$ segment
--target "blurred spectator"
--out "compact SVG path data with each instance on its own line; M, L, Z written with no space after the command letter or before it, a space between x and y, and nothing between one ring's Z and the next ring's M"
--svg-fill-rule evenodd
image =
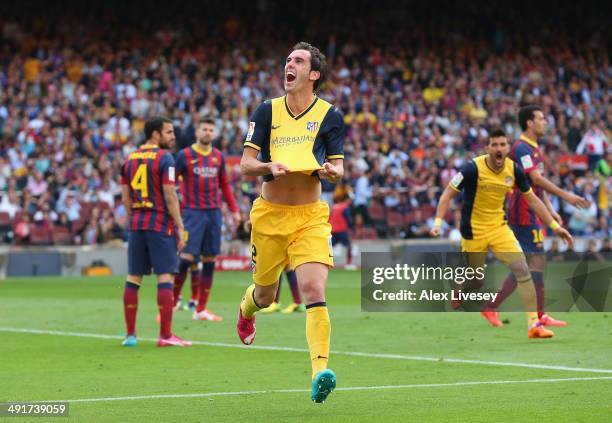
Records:
M27 214L23 214L21 218L17 223L15 227L15 238L19 244L28 244L29 242L31 230L30 216Z
M55 211L51 210L49 204L45 204L34 214L33 219L36 226L45 228L50 229L54 224L58 217L57 213Z
M41 195L46 192L49 184L45 181L42 173L38 171L35 171L34 174L28 177L27 189L31 192L33 196L37 197Z
M590 235L594 233L597 222L597 206L592 195L593 189L593 185L591 182L587 182L584 187L583 196L588 200L592 202L588 208L581 209L576 207L568 206L568 210L573 210L568 225L570 232L574 235L579 236Z
M416 210L415 213L414 222L409 226L408 230L407 237L412 238L416 238L425 237L429 236L429 232L433 224L429 226L423 217L423 214L421 210ZM444 233L447 229L448 225L446 223L446 228L442 229L441 233Z
M561 262L565 260L564 254L560 251L559 246L559 242L557 239L553 239L551 243L551 247L549 249L546 254L547 258L548 261L557 262Z
M570 120L570 127L567 133L567 144L569 152L576 152L577 148L580 143L582 137L581 132L580 122L578 118L572 117Z
M2 197L0 203L0 212L7 212L12 220L15 217L16 213L21 210L20 202L18 197L15 191L13 190L6 192L2 193Z
M452 227L449 232L448 237L450 241L460 242L462 237L460 232L461 216L461 210L455 210L453 214L453 223ZM445 220L443 220L441 230L445 230L444 229Z
M604 157L596 163L594 173L597 178L598 185L597 192L597 206L599 215L608 216L610 205L609 192L612 186L611 182L612 172L612 147L610 147Z
M608 146L608 140L606 135L598 123L594 122L589 130L584 135L576 149L577 154L587 154L589 161L589 168L592 169L595 167L595 163L601 159L606 151Z
M581 256L575 251L574 247L568 247L566 251L563 254L563 261L577 261L581 260Z
M58 215L57 221L54 223L55 227L61 227L70 230L72 229L72 224L65 212Z
M356 175L353 205L355 213L361 215L365 224L369 224L370 220L367 208L373 195L373 191L368 178L364 170L358 168Z
M65 213L71 222L78 220L80 217L80 211L81 207L79 203L76 201L73 193L68 193L65 198L64 202L58 205L58 211L61 213Z
M587 251L585 255L585 259L591 261L593 261L604 262L605 260L604 256L600 252L597 241L593 239L590 239L588 243Z
M95 221L90 221L86 226L83 232L82 241L83 245L95 245L98 241L98 225Z
M352 247L349 235L349 230L353 228L353 221L350 210L352 200L347 196L338 199L333 206L330 213L330 220L332 236L332 247L339 243L343 245L346 250L347 257L346 262L346 266L352 266Z

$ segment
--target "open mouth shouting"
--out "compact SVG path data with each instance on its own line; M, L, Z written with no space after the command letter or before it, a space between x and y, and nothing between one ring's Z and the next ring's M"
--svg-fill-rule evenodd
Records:
M503 163L504 157L502 152L496 152L494 155L495 163L497 167L500 167Z
M291 70L287 70L285 74L285 79L286 83L291 83L295 81L296 79L296 75L295 71Z

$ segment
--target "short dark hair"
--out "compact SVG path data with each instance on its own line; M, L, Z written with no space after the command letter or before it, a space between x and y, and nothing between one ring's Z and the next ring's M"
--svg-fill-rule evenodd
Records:
M542 111L542 107L535 105L528 105L521 108L519 112L518 118L520 127L524 132L527 128L527 121L535 119L535 111Z
M172 120L166 117L162 116L155 116L148 119L145 123L144 129L145 135L145 139L147 140L151 139L154 131L161 133L164 123L168 123L172 124Z
M215 125L215 123L214 119L210 116L209 117L208 115L201 118L198 123L198 126L202 124L208 124Z
M320 72L320 78L314 82L314 90L315 92L326 82L328 70L326 59L325 55L316 47L306 42L301 41L294 45L292 51L299 50L306 50L310 52L311 58L311 70Z
M494 138L502 137L506 137L506 133L505 132L502 128L496 128L492 129L489 135L489 139Z

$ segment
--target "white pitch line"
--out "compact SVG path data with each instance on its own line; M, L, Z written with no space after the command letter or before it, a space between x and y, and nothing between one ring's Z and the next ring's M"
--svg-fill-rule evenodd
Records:
M417 356L397 354L371 353L366 352L344 351L332 351L332 354L372 358L378 358L417 361L439 362L465 364L511 367L577 372L608 374L612 374L612 369L605 369L574 367L550 365L515 362L507 362L439 357ZM0 332L24 333L65 336L105 339L123 339L123 336L101 334L32 329L0 327ZM288 347L265 346L234 344L217 342L197 341L193 341L193 345L201 345L205 346L276 351L308 353L308 349ZM157 339L151 338L138 338L139 341L152 342L157 342Z
M540 383L554 383L584 381L612 380L612 376L608 377L592 377L570 378L540 379L518 380L476 381L472 381L449 383L421 384L387 385L376 386L344 387L337 388L335 391L360 391L393 390L419 388L439 388L482 385L502 385L517 384ZM39 401L32 402L40 402L49 403L62 402L73 403L96 402L125 401L156 399L203 398L222 396L251 395L288 393L306 393L311 391L306 389L276 389L274 390L264 390L221 392L182 394L161 394L134 396L116 397L88 398L61 400Z

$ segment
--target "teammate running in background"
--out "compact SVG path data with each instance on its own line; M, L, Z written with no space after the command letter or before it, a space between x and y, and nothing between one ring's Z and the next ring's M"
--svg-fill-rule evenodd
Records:
M136 346L137 342L135 327L138 303L138 291L142 282L142 276L151 273L151 267L157 276L158 286L157 300L160 317L160 334L157 346L190 346L191 342L180 339L172 333L173 293L173 276L177 267L177 251L184 247L183 233L184 229L176 193L175 164L172 155L164 149L171 147L175 141L174 129L170 119L162 117L153 117L145 123L145 134L147 141L136 151L130 154L123 166L121 180L122 200L129 215L128 261L128 273L123 297L127 336L123 342L124 346Z
M180 292L188 271L194 263L196 256L201 255L202 269L199 279L198 303L193 315L194 320L222 321L221 317L206 308L213 280L215 257L220 253L222 220L221 203L221 192L231 211L236 224L240 221L239 209L233 196L225 168L224 158L221 151L211 146L216 134L214 120L205 117L198 124L196 132L196 143L180 151L177 156L177 173L181 182L182 211L187 235L186 245L180 254L179 272L175 280L177 297Z
M546 120L541 108L537 106L530 105L520 109L518 119L523 132L519 140L514 142L509 156L529 178L535 195L544 202L549 212L560 226L563 223L560 216L553 208L549 200L547 192L577 207L589 207L589 201L577 195L562 189L546 178L542 153L537 142L545 133L546 127ZM529 207L526 197L521 194L520 190L516 186L511 194L508 221L526 256L535 286L537 298L537 306L539 321L546 326L566 326L566 322L553 318L544 312L544 302L545 302L543 273L546 265L546 257L543 246L544 232L541 220L535 211ZM499 327L503 325L497 309L503 302L517 287L517 281L514 274L510 273L506 278L495 300L483 305L481 313L489 322L493 326Z
M475 158L464 165L460 172L454 176L440 198L431 235L435 237L439 236L442 219L445 215L452 199L458 192L464 192L461 220L461 247L463 252L481 254L471 254L469 258L480 263L470 262L473 267L483 266L489 248L499 260L507 264L518 282L519 293L527 314L529 338L551 338L555 333L546 329L538 318L536 294L534 286L525 257L515 236L506 223L503 206L508 192L517 186L528 205L540 218L546 224L569 245L573 246L573 240L570 234L556 222L540 199L533 193L527 177L519 166L508 158L509 147L505 133L500 129L492 131L486 147L487 154Z

